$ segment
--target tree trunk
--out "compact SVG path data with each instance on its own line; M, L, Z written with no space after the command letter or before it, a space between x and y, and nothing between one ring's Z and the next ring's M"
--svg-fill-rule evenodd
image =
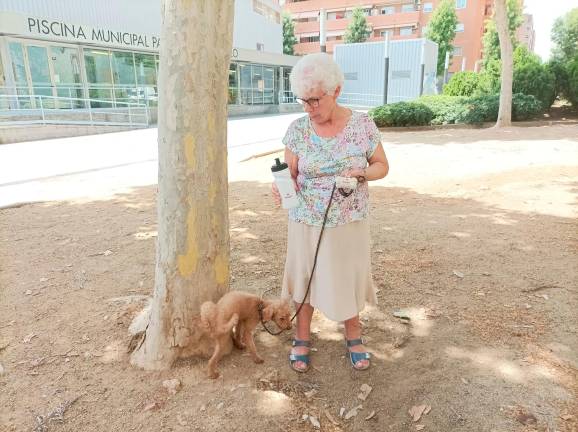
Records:
M164 0L161 13L162 19L159 86L160 91L158 151L159 163L158 198L158 233L154 295L144 338L131 357L131 364L148 369L168 369L177 358L203 351L201 345L203 334L196 326L201 303L207 300L216 300L229 289L229 254L227 156L226 138L228 74L232 43L234 0Z
M508 21L506 0L495 0L495 11L494 18L500 43L501 59L502 68L501 71L501 83L499 112L496 127L506 127L511 126L512 106L513 67L513 46L509 30Z

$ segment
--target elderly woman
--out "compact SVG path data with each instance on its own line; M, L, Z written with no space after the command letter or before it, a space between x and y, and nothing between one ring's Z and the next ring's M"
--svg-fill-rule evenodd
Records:
M290 365L295 371L304 372L309 369L310 327L314 308L318 308L328 319L344 322L346 345L352 366L359 371L369 368L369 356L362 344L359 314L367 303L376 304L376 296L371 276L370 239L368 216L368 181L382 179L388 172L388 162L381 143L379 131L367 114L350 110L337 104L344 78L339 67L328 54L320 53L305 56L293 68L290 78L292 90L307 114L291 123L283 140L285 147L285 159L295 180L299 205L289 210L288 241L282 296L292 298L297 308L304 302L297 316L296 330L290 357ZM311 273L320 232L337 176L356 177L360 182L351 195L335 192L327 217L309 294L305 297ZM279 204L280 198L277 189L273 186L274 199Z

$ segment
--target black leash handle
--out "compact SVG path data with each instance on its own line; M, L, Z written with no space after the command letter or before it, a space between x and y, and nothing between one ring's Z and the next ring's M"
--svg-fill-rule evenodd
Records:
M316 267L319 249L329 212L333 199L336 188L336 183L334 183L332 191L330 197L329 202L326 209L322 225L317 244L313 265L308 284L306 292L302 302L293 316L290 321L294 321L297 316L301 310L309 294L313 276ZM264 306L262 302L259 306L259 315L261 323L265 329L268 333L275 336L280 334L285 330L280 330L276 333L275 333L268 329L263 318L262 310Z

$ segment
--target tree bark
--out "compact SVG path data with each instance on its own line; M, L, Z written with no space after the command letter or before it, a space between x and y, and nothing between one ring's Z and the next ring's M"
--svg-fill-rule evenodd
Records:
M512 108L513 65L513 46L509 30L508 21L506 0L495 0L495 9L494 18L499 39L501 55L501 79L500 102L498 117L496 127L506 127L511 126Z
M202 345L203 333L196 325L201 302L217 299L229 289L229 259L227 149L226 143L228 72L232 46L234 0L164 0L161 8L162 21L159 84L159 127L158 146L159 168L158 191L158 234L154 294L144 338L131 356L131 363L142 368L158 370L169 368L177 358L203 351Z

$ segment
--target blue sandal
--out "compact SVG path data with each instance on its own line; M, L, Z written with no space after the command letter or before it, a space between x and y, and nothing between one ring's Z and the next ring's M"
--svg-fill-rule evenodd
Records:
M358 361L366 360L370 361L370 353L366 352L353 352L348 349L352 347L364 344L363 343L362 339L353 339L351 340L346 340L346 344L348 351L350 361L352 365L355 370L365 370L369 368L370 364L360 367L356 365Z
M289 357L290 365L293 370L297 372L303 373L309 371L310 355L310 351L306 354L290 354ZM292 342L292 347L305 347L310 348L310 341L306 340L302 340L294 339ZM306 364L306 366L304 369L298 368L295 365L296 362L302 362Z

